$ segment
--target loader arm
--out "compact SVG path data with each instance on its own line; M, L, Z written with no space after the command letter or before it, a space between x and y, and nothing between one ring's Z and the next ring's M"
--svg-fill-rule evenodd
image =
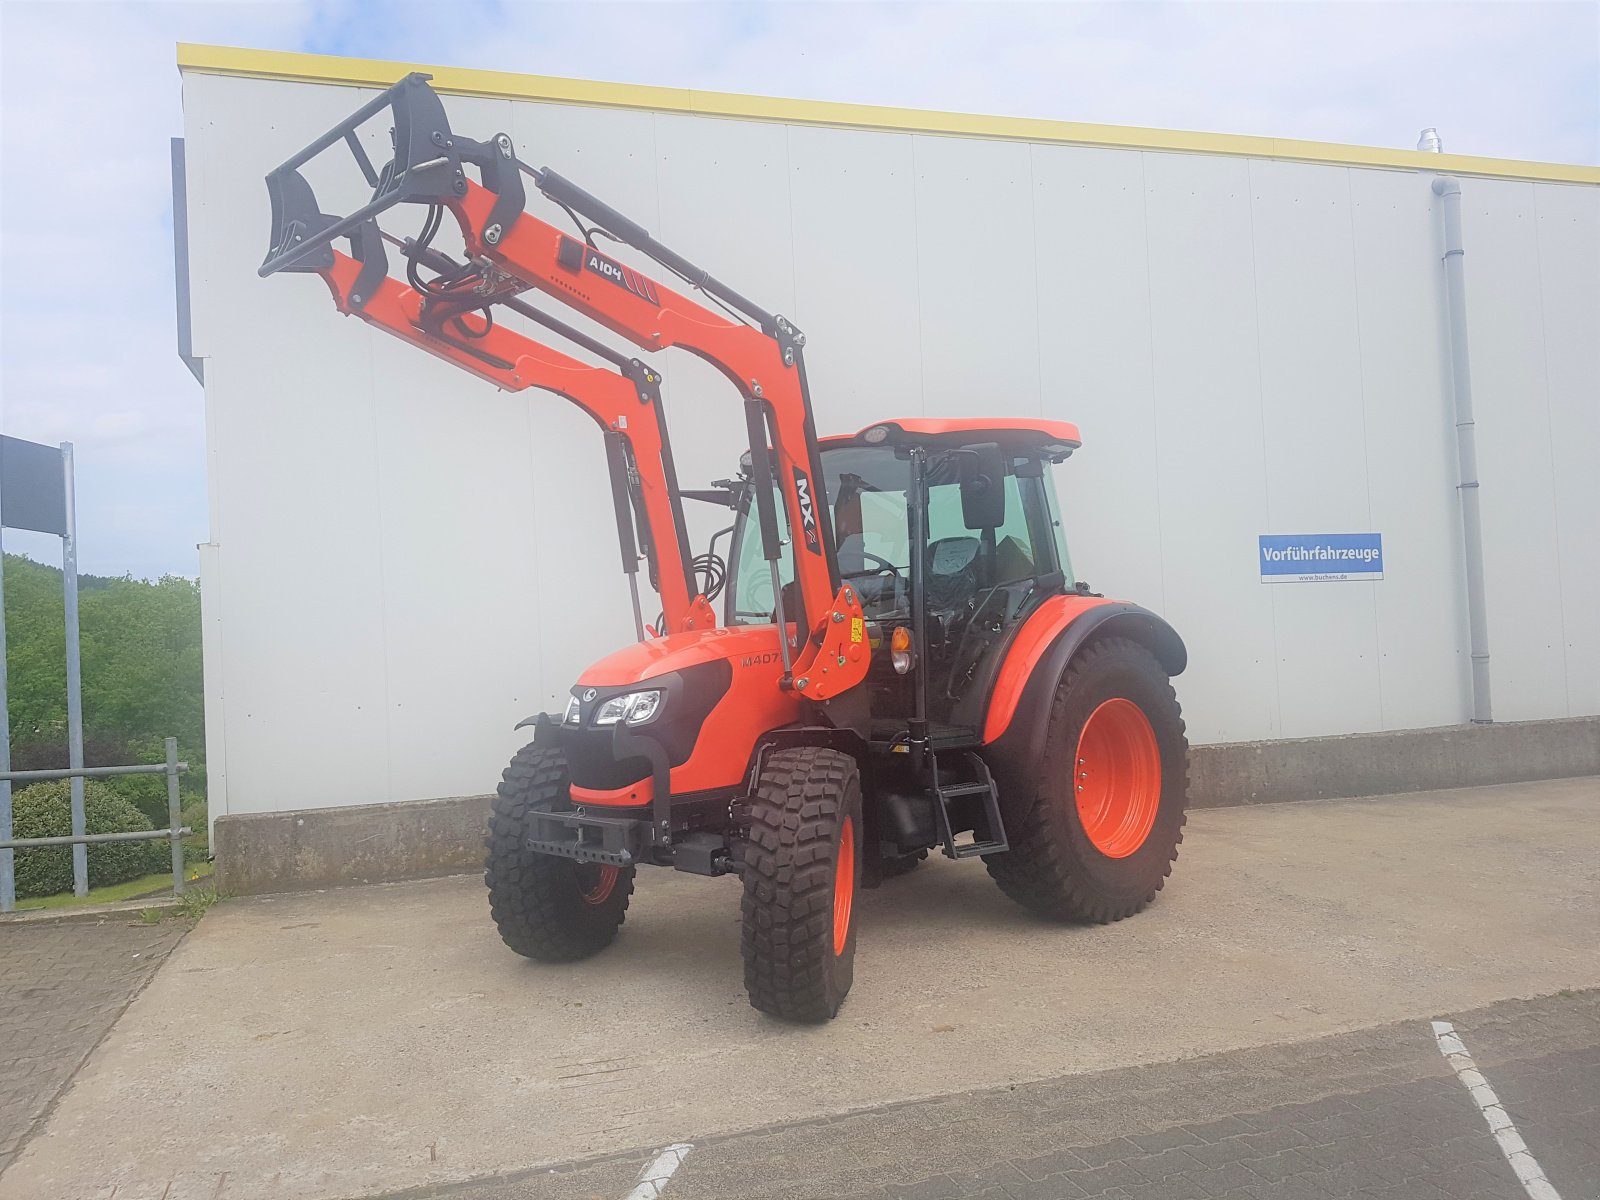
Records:
M645 636L635 576L639 556L634 531L635 516L642 524L655 587L661 597L667 633L715 626L714 609L696 587L661 403L659 374L636 359L631 360L506 294L499 299L525 316L545 324L612 362L615 369L588 365L484 316L485 296L472 293L458 297L421 293L375 267L387 259L376 223L368 221L352 236L353 257L330 247L317 270L328 286L338 309L508 391L543 389L567 399L588 414L605 433L623 569L631 578L636 629ZM430 268L443 271L461 267L440 254L420 251ZM636 513L631 498L636 494L642 511Z
M764 311L652 238L644 229L554 172L523 165L505 133L481 142L452 133L440 101L422 75L412 73L267 176L274 209L274 242L260 273L299 268L397 203L415 203L446 207L458 223L469 260L478 267L478 300L459 310L483 309L529 287L540 290L649 352L679 346L716 366L743 398L745 432L750 444L764 555L775 566L781 552L773 496L781 499L793 535L792 556L801 613L785 614L782 590L777 588L776 624L781 631L795 618L801 635L797 648L781 637L785 685L814 700L828 700L863 680L867 668L861 607L852 587L840 583L821 475L818 446L802 358L803 336L784 319ZM310 158L343 139L374 189L372 201L345 217L293 220L288 199L298 189L310 190L297 169ZM724 307L725 316L601 252L579 217L592 221L598 231L645 254ZM379 174L367 159L355 129L387 105L393 114L394 159ZM486 366L520 384L518 364L488 344L499 325L473 336L473 349L442 355L482 376ZM549 224L525 209L524 175L577 222L577 237ZM476 168L480 180L469 179L463 164ZM401 310L402 324L422 314Z

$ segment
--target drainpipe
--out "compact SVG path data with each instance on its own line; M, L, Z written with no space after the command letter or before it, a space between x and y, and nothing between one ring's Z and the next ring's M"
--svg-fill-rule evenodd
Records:
M1444 264L1459 475L1458 494L1460 499L1465 558L1472 683L1472 724L1492 724L1492 715L1483 544L1466 315L1460 183L1449 176L1435 178L1431 189L1441 200L1444 235Z

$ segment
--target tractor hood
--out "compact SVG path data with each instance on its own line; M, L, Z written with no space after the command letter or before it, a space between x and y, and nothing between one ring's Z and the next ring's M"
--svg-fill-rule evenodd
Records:
M764 624L693 631L637 643L605 657L584 671L571 691L578 705L575 723L562 725L562 733L574 784L587 789L622 790L648 774L647 742L659 746L663 767L671 770L670 789L674 795L737 787L745 779L757 742L770 731L796 722L803 702L795 693L778 686L783 671L776 625ZM630 750L618 747L615 727L596 728L594 714L607 698L656 686L663 694L658 714L647 722L622 727ZM696 745L714 746L716 753L695 753Z
M632 644L595 662L579 676L577 688L609 688L645 681L672 672L714 661L729 661L736 673L758 669L775 684L782 670L775 624L760 624L692 631Z

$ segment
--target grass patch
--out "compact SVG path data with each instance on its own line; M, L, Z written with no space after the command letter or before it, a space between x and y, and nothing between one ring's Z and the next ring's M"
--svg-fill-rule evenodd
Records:
M69 892L46 897L37 897L18 901L16 908L20 912L71 908L86 905L103 904L147 897L156 892L170 892L172 875L168 872L148 875L121 883L90 889L85 897L78 897ZM209 862L199 862L185 865L185 880L191 883L210 875L214 865ZM193 890L184 892L184 898L197 893ZM203 889L206 893L214 895L209 889ZM209 906L209 901L199 912ZM188 915L187 905L183 914Z
M178 899L178 916L183 919L197 922L213 906L224 898L214 886L202 886L187 889Z

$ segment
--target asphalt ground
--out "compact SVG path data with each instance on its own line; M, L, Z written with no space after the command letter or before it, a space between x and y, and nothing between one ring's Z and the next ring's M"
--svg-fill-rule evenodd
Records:
M1600 779L1583 779L1360 800L1196 812L1172 884L1145 914L1108 927L1043 924L1004 899L978 864L936 861L861 898L855 988L838 1020L821 1027L784 1026L748 1009L738 963L737 882L646 871L618 944L590 961L558 969L522 961L499 945L478 880L459 878L223 903L211 912L122 1016L0 1183L3 1200L329 1200L449 1187L487 1178L527 1191L539 1171L585 1162L548 1180L622 1197L650 1153L675 1142L696 1145L666 1195L845 1196L908 1186L1070 1196L1089 1191L1079 1173L1119 1164L1136 1173L1108 1187L1205 1189L1225 1182L1213 1152L1119 1141L1179 1129L1211 1146L1215 1121L1278 1112L1258 1134L1305 1132L1295 1105L1382 1093L1397 1111L1439 1109L1387 1155L1434 1152L1469 1137L1493 1188L1495 1142L1444 1111L1461 1085L1413 1043L1431 1019L1516 998L1600 987ZM1558 1056L1586 1049L1575 1039L1516 1048L1506 1086L1529 1110L1531 1147L1563 1079L1570 1108L1594 1093ZM1326 1053L1317 1070L1340 1087L1319 1097L1305 1090L1306 1071L1271 1064L1251 1075L1246 1057L1382 1028L1399 1041ZM1155 1087L1162 1070L1243 1070L1247 1095L1185 1077ZM1335 1122L1305 1135L1344 1154L1351 1132ZM1581 1145L1564 1165L1558 1137L1548 1151L1550 1173L1584 1169ZM1008 1125L996 1104L1023 1096ZM1378 1073L1338 1082L1361 1063Z
M1093 1196L1111 1200L1324 1200L1328 1197L1389 1197L1393 1200L1526 1200L1527 1195L1474 1100L1438 1049L1430 1021L1413 1020L1342 1035L1149 1066L1050 1079L711 1139L688 1150L663 1190L672 1200L1074 1200ZM1498 1004L1449 1017L1557 1193L1568 1200L1600 1197L1600 990ZM657 1155L653 1147L633 1153L442 1188L411 1190L388 1200L610 1200L625 1196Z

